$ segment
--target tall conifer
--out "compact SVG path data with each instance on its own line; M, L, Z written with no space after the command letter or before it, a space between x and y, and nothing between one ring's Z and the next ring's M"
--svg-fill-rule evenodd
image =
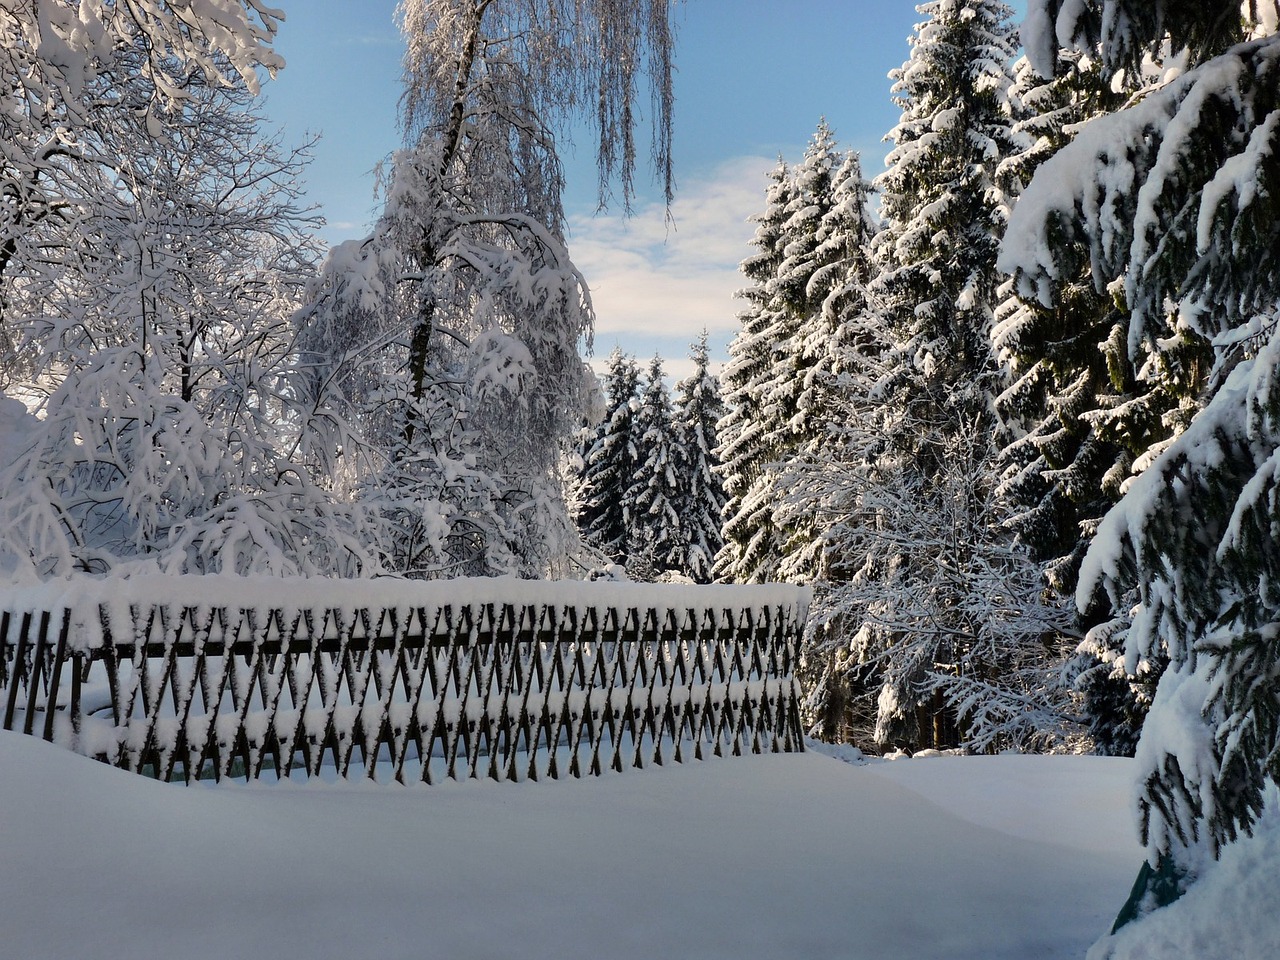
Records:
M606 400L604 416L584 457L583 473L578 494L579 510L575 519L587 543L601 551L616 564L625 560L632 517L622 494L629 488L636 469L637 452L633 426L638 403L639 375L634 359L615 348L609 356L604 381Z
M1180 402L1169 425L1173 438L1140 456L1122 499L1105 517L1082 565L1076 601L1085 609L1102 593L1117 608L1132 591L1137 601L1132 622L1121 629L1128 659L1168 656L1137 751L1142 785L1141 824L1148 850L1147 894L1181 889L1203 862L1251 828L1275 779L1280 736L1280 696L1277 691L1280 560L1274 521L1280 506L1280 322L1280 272L1273 257L1280 234L1270 185L1280 177L1275 141L1280 118L1280 36L1272 32L1280 11L1273 1L1151 5L1129 0L1094 0L1065 7L1056 0L1032 0L1028 43L1043 73L1053 72L1052 42L1063 36L1101 45L1104 67L1128 71L1167 44L1183 51L1191 66L1133 105L1092 124L1039 170L1009 228L1003 263L1017 270L1022 293L1050 305L1060 283L1087 263L1098 287L1120 296L1130 315L1123 346L1145 388L1166 390ZM1155 897L1143 896L1136 909L1149 909Z
M716 469L717 423L725 414L717 378L710 371L706 331L692 347L694 370L690 376L678 383L673 424L676 441L677 512L682 522L681 571L695 582L706 583L712 580L714 558L722 546L721 519L725 498L721 477Z
M631 522L628 534L627 568L634 578L647 580L657 579L666 573L680 571L682 555L682 524L678 510L680 490L677 484L677 454L669 392L666 385L661 357L656 356L650 361L632 428L635 450L635 468L629 485L623 494L624 508L630 513Z
M779 339L776 326L783 320L771 286L782 262L787 239L784 228L795 189L789 169L781 161L771 173L764 211L755 218L758 225L752 243L757 252L743 261L739 268L752 284L740 294L747 304L740 316L741 327L729 345L729 360L722 374L727 413L720 423L717 452L727 500L723 512L723 545L714 564L717 579L744 582L761 581L773 577L780 551L780 538L773 521L767 468L774 458L766 443L768 434L766 396Z
M911 58L893 75L895 97L903 111L885 173L878 178L885 223L874 244L881 270L871 290L893 345L879 360L879 403L859 438L873 445L856 458L867 464L865 486L856 495L850 538L867 552L851 585L850 613L865 620L853 643L858 656L879 670L877 740L909 747L954 745L967 737L965 713L973 707L963 688L996 666L983 638L990 624L970 600L978 595L977 569L1019 562L993 539L996 421L993 404L1001 382L990 340L999 283L995 262L1010 200L996 176L999 163L1017 148L1009 99L1014 41L1009 8L997 0L935 0L917 8L926 16L911 40ZM918 541L903 536L928 514L953 533ZM980 549L990 562L978 563Z
M1012 278L1004 286L993 341L1012 378L998 405L1003 419L1012 429L1013 441L1006 447L1004 493L1015 511L1014 529L1036 558L1044 562L1047 584L1066 601L1074 595L1079 565L1102 515L1115 503L1137 457L1169 434L1164 416L1172 407L1167 393L1143 394L1125 344L1129 313L1108 291L1096 288L1091 268L1082 264L1074 280L1062 283L1051 306L1018 296ZM1015 95L1027 112L1016 128L1026 136L1027 147L1000 166L1004 179L1029 183L1038 167L1069 142L1080 125L1117 107L1137 89L1106 76L1096 52L1063 51L1058 74L1042 79L1024 58L1018 62ZM1096 747L1107 754L1131 755L1161 665L1157 662L1126 664L1112 640L1119 630L1094 632L1066 672L1083 696L1083 709ZM1116 613L1097 609L1083 630ZM1150 70L1135 81L1142 85L1154 80Z
M744 293L750 307L742 314L743 328L730 347L731 360L724 373L729 413L721 431L725 484L729 499L725 514L724 547L716 565L720 577L747 582L774 579L781 574L782 561L797 532L786 529L775 513L782 496L779 477L818 426L811 409L815 367L823 362L831 318L824 315L824 303L835 290L843 288L851 250L863 242L866 187L855 159L841 155L826 121L820 123L802 159L790 173L780 167L766 197L767 208L754 241L760 252L742 263L742 270L756 284Z

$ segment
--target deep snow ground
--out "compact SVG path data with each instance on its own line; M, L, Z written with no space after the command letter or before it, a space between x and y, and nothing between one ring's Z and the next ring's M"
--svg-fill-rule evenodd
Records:
M580 781L514 784L465 783L426 788L365 785L183 787L142 780L21 735L0 733L0 956L8 958L479 958L829 958L987 960L1077 957L1106 929L1128 890L1141 856L1128 824L1128 761L1065 757L940 758L854 766L814 753L714 760Z

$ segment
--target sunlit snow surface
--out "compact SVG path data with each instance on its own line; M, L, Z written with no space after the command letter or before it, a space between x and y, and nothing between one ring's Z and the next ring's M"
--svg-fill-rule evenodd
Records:
M0 956L134 958L592 958L937 958L941 960L1079 957L1109 924L1128 891L1141 855L1128 827L1127 761L1052 757L946 758L855 766L816 753L724 759L569 782L510 784L471 783L422 788L354 785L178 787L143 780L18 734L0 734Z

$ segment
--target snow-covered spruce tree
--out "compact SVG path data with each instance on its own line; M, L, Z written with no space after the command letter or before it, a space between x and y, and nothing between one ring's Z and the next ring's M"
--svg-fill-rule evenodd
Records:
M677 509L681 492L677 484L676 462L677 457L670 396L665 381L661 357L655 356L649 363L632 427L636 459L630 485L622 500L631 514L626 563L627 572L635 580L656 580L666 573L679 572L683 543L682 521Z
M655 160L670 194L671 33L667 0L601 0L585 8L575 0L404 0L399 11L407 44L403 117L406 147L391 160L383 213L370 238L334 252L310 319L315 354L335 357L332 379L343 386L360 434L352 469L359 498L375 505L387 529L370 528L371 542L383 546L387 566L418 576L501 573L539 575L555 570L577 541L562 494L561 453L580 423L589 379L577 350L590 341L592 314L585 282L570 261L563 239L562 179L554 132L585 111L596 122L602 196L617 174L625 203L630 199L634 159L634 104L640 79L647 71L656 108Z
M9 379L16 395L39 405L40 416L11 461L0 465L0 512L5 563L46 576L144 566L184 572L353 572L368 560L353 540L349 513L336 508L312 479L303 444L308 414L291 388L296 355L290 318L317 255L308 236L316 223L300 207L296 187L306 156L262 135L251 92L231 76L186 75L179 92L156 90L142 48L114 52L115 75L90 80L83 94L96 105L75 131L74 150L58 157L58 174L42 181L59 189L56 214L33 222L12 246L4 278L7 319L25 358Z
M784 210L782 258L767 286L780 313L773 330L776 341L771 372L761 391L768 427L775 432L765 441L779 451L789 451L808 425L802 403L808 389L813 359L804 349L823 329L823 304L831 290L838 286L853 244L858 226L845 223L851 212L841 209L839 218L833 215L838 203L849 199L848 193L866 189L859 179L851 181L858 171L837 149L834 134L824 120L820 122L800 162L792 170L793 194Z
M1077 602L1086 609L1101 590L1115 606L1133 589L1138 601L1124 638L1130 662L1163 654L1171 663L1160 682L1136 753L1143 772L1140 805L1151 876L1188 880L1202 861L1248 830L1262 807L1265 784L1276 781L1280 740L1280 696L1275 680L1280 658L1280 601L1274 586L1280 567L1275 521L1280 502L1280 410L1277 308L1280 288L1273 254L1280 236L1271 185L1280 181L1275 145L1280 116L1280 37L1273 33L1280 13L1272 2L1247 4L1242 20L1239 3L1158 4L1159 20L1120 0L1065 6L1037 0L1030 9L1028 50L1047 54L1054 37L1093 39L1091 16L1109 27L1100 39L1108 69L1132 69L1141 56L1167 43L1188 49L1193 67L1127 109L1093 122L1038 172L1010 224L1002 262L1017 272L1023 293L1051 304L1058 285L1088 263L1100 288L1114 283L1131 315L1125 346L1139 376L1186 397L1185 428L1138 463L1122 501L1105 517L1082 565ZM1048 54L1037 68L1051 70Z
M875 451L853 459L875 464L860 498L861 522L874 524L877 536L861 538L866 547L851 594L866 626L855 633L855 659L876 665L879 679L877 741L909 748L954 746L974 739L983 713L970 691L1001 674L1004 664L990 657L982 594L991 581L979 575L981 554L994 570L1006 569L1009 584L1023 584L1017 551L991 538L1000 516L992 492L998 482L994 399L1002 387L990 339L1000 280L994 263L1010 200L995 176L1000 162L1017 149L1008 97L1014 44L1009 8L996 0L938 0L923 5L909 60L894 76L894 94L903 111L885 173L877 180L885 223L874 244L881 267L872 291L893 343L883 359L882 404L873 414L880 430L863 429ZM1053 623L1015 617L1017 628L1004 642L1004 654L1020 645L1040 651ZM930 513L949 534L928 538L909 550L900 535ZM1036 609L1034 587L1031 595L1008 601L1010 610ZM927 620L932 628L920 634L913 626Z
M1086 264L1074 281L1061 283L1052 306L1020 298L1012 278L1004 284L993 339L1012 382L997 401L1003 419L1013 427L1014 440L1006 446L1004 494L1018 512L1013 529L1037 559L1045 562L1047 582L1066 605L1074 595L1079 564L1102 515L1114 504L1135 460L1169 435L1166 415L1179 404L1165 392L1142 390L1125 346L1129 316L1110 291L1098 289ZM1025 58L1017 63L1014 95L1028 111L1016 127L1029 146L1003 163L1000 172L1005 180L1027 183L1040 165L1065 145L1082 123L1111 111L1138 92L1132 80L1105 77L1098 56L1064 50L1057 76L1042 79ZM1093 631L1062 675L1078 689L1095 748L1106 754L1131 755L1162 664L1143 660L1130 675L1120 651L1107 641L1115 631ZM1099 608L1077 627L1081 635L1113 615ZM1139 79L1144 86L1157 82L1163 71L1153 62Z
M1010 384L997 401L1002 418L1015 426L1016 436L1007 449L1010 466L1005 488L1019 512L1017 532L1039 557L1049 561L1048 577L1057 590L1073 593L1076 569L1083 547L1079 522L1098 519L1118 494L1118 478L1128 474L1128 463L1111 471L1122 456L1094 431L1089 414L1118 400L1111 373L1123 382L1131 378L1126 356L1109 359L1099 347L1125 318L1108 294L1095 291L1092 276L1084 274L1063 291L1051 309L1018 297L1012 278L1003 284L993 340L1000 359L1010 374ZM1011 95L1026 112L1014 126L1026 145L1002 163L997 175L1006 183L1026 184L1043 162L1069 142L1076 126L1119 105L1121 98L1112 91L1097 62L1076 55L1051 79L1040 78L1024 57L1015 64L1016 83ZM1109 470L1113 474L1108 497L1101 487Z
M717 425L725 413L718 380L710 371L706 331L692 346L693 372L678 383L673 420L676 456L674 465L677 491L676 512L682 521L681 556L678 568L687 577L698 583L712 582L714 560L722 545L721 520L725 502L722 480L717 469Z
M809 281L809 295L815 307L803 321L792 343L801 377L795 389L795 412L791 423L794 451L780 468L776 505L777 517L787 536L779 572L786 579L814 583L816 595L801 656L810 717L819 735L828 740L852 739L862 731L868 740L872 727L853 715L860 704L865 669L848 661L849 637L844 634L847 618L828 615L839 582L850 573L849 552L859 549L842 541L847 530L838 518L849 504L843 499L864 467L869 439L861 430L871 425L878 375L876 361L886 346L887 332L868 304L867 287L876 271L869 252L877 225L868 205L869 184L864 180L857 154L847 153L834 176L831 207L822 214L815 257L819 264Z
M808 486L809 479L821 476L829 465L834 437L845 419L854 369L864 373L859 358L864 354L878 355L885 344L879 332L873 334L867 320L867 287L876 269L871 261L871 247L877 225L869 204L870 185L863 177L858 155L846 152L831 175L830 203L819 211L805 290L806 309L776 368L777 380L774 396L791 414L780 442L790 451L778 468L777 515L786 537L780 571L786 579L807 582L823 579L828 573L825 561L829 529L818 515L823 492Z
M726 500L722 515L722 547L716 558L714 572L717 579L742 582L761 582L772 578L781 552L780 538L772 519L771 486L766 469L773 459L763 440L767 433L764 398L780 341L774 330L781 318L770 285L781 263L786 240L783 228L794 191L791 173L781 160L771 173L763 212L754 218L758 227L751 243L758 251L743 261L739 268L752 284L739 294L748 304L739 317L741 326L728 347L729 359L722 372L723 394L727 413L719 423L717 452Z
M741 269L756 285L743 293L750 305L742 316L743 328L730 347L730 362L724 373L729 411L721 432L723 470L729 498L725 513L724 546L716 565L719 577L745 582L775 579L792 533L781 528L775 515L780 470L804 443L807 431L814 428L806 410L810 370L819 358L812 349L816 330L821 328L822 306L831 290L839 286L852 235L843 221L851 215L841 204L848 200L848 181L857 168L838 153L831 129L822 121L799 164L791 172L779 167L766 198L767 206L754 242L760 252L744 261Z
M604 415L585 454L579 490L580 510L575 518L585 542L619 564L625 562L634 516L633 506L626 498L636 471L637 448L634 425L639 402L639 373L634 359L616 347L610 354L603 380L606 397Z
M898 126L886 137L895 144L875 185L882 195L883 226L874 246L881 268L874 291L897 335L904 387L897 389L916 422L904 424L908 436L935 423L944 430L966 418L988 421L998 376L989 340L997 294L996 252L1012 199L995 177L999 163L1017 149L1008 97L1014 41L1009 8L997 0L937 0L919 6L926 19L916 26L910 59L893 74L895 102L904 110Z

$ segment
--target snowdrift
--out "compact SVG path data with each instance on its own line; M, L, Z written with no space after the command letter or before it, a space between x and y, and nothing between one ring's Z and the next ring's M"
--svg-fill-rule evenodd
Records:
M448 783L427 791L390 785L176 786L145 780L22 735L0 732L0 900L5 918L0 957L126 957L431 958L835 958L999 960L1082 956L1122 904L1141 857L1127 815L1130 761L1071 757L944 758L855 766L812 753L721 759L577 781L508 784Z

